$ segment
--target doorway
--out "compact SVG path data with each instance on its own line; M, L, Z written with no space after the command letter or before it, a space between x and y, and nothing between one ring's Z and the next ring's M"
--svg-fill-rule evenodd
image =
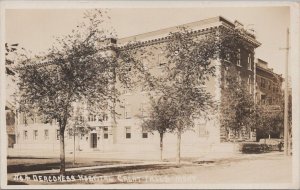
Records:
M91 133L91 148L97 148L97 133Z

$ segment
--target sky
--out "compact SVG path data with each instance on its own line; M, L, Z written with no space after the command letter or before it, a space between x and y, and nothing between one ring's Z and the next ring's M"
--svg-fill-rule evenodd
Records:
M187 8L110 8L108 14L111 18L109 22L116 32L119 38L125 37L151 31L196 21L217 16L222 16L233 22L237 20L244 24L245 27L255 29L257 40L263 44L256 49L255 56L268 62L270 67L273 68L276 73L280 74L284 74L284 66L286 59L286 51L279 48L286 48L286 35L290 22L290 16L289 7L282 7L217 7L205 8L201 7ZM45 51L55 42L55 36L65 35L71 32L78 24L82 20L84 9L7 9L5 15L5 39L7 43L18 43L27 50L31 50L34 54Z

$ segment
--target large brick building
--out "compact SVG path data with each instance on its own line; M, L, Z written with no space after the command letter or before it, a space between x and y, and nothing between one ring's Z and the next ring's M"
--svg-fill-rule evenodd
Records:
M105 116L87 115L86 119L90 126L88 133L77 136L75 140L77 149L84 150L128 152L129 151L139 152L148 151L159 152L159 135L155 133L153 134L143 130L141 124L140 116L147 116L147 112L149 103L149 99L142 86L134 91L128 91L125 88L120 98L122 103L116 106L116 110L119 114L115 124L111 114L107 113ZM35 149L51 151L55 151L59 149L59 139L58 126L54 123L43 123L38 117L28 118L21 114L18 118L16 131L17 135L17 142L14 147L17 149ZM196 125L194 130L185 132L182 136L182 151L183 155L198 153L208 151L226 151L226 148L232 148L221 141L224 132L221 128L218 113L213 119L208 121L201 119L195 121ZM178 30L177 26L133 36L110 41L110 45L116 48L124 48L129 41L139 41L148 51L152 51L152 57L145 63L149 69L154 74L159 74L166 59L164 52L161 52L159 47L164 46L168 36L172 32ZM254 35L243 29L243 40L247 43L247 47L240 47L237 51L238 58L236 62L230 62L236 69L241 79L246 82L251 92L254 92L255 70L255 50L260 44L256 39ZM193 34L200 36L217 29L223 27L233 30L243 28L243 26L239 21L231 22L222 17L216 17L186 24L184 26L193 30ZM213 64L217 65L216 77L211 77L206 85L207 91L211 93L216 101L222 101L222 87L225 83L221 80L226 72L226 67L222 67L225 63L218 60L213 60ZM171 152L175 152L176 139L175 135L167 134L164 140L165 150ZM73 145L73 136L66 133L66 149L72 149Z
M282 89L282 84L283 80L282 75L281 75L274 73L273 69L272 69L268 67L268 63L260 59L257 59L256 64L256 103L261 105L278 106L282 101L283 94Z
M266 108L269 112L272 112L277 113L283 110L283 102L284 98L282 86L283 82L283 78L282 75L276 74L273 70L273 69L268 67L268 63L265 61L261 59L257 59L256 62L256 89L255 98L256 104ZM278 138L283 137L283 121L281 130L276 132L274 131L270 134L270 138ZM265 138L266 137L262 135L258 129L257 134L257 141L261 138Z

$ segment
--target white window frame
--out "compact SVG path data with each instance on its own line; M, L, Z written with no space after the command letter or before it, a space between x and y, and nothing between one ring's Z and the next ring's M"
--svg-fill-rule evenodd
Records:
M33 140L38 140L38 130L33 130Z
M60 130L58 129L56 129L56 140L60 140Z
M248 55L248 67L247 65L248 69L248 70L252 71L252 57L250 56L252 56L250 52Z
M124 118L127 119L131 119L132 118L130 104L126 103L124 106Z
M237 66L241 66L241 50L239 47L237 57Z
M50 130L46 129L44 131L44 139L47 140L49 139L49 131Z
M132 130L130 126L126 126L125 129L125 139L131 139L132 137ZM129 137L127 137L127 135L128 133L129 135ZM129 129L129 133L128 132Z
M147 139L149 136L149 135L148 131L144 128L142 128L142 137L143 139ZM146 134L146 137L144 137L144 134Z
M103 130L103 139L109 139L109 134L108 127L104 127Z
M23 133L23 138L24 140L28 140L28 130L24 130Z

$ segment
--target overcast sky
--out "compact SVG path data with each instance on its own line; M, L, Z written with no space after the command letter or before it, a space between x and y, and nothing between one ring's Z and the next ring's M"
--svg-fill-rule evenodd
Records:
M256 32L257 40L262 43L261 47L256 49L256 57L269 62L269 66L273 68L276 73L283 74L285 61L285 51L278 49L286 46L286 31L290 24L289 17L289 7L267 7L261 8L257 7L247 8L230 8L149 8L147 9L143 8L132 9L126 8L110 9L109 14L111 18L110 22L117 33L119 38L151 31L196 21L211 17L222 16L233 22L237 20L241 22L249 28L253 28ZM47 50L51 46L54 41L54 36L59 36L63 34L68 34L82 19L84 9L70 9L66 10L58 9L22 10L6 10L6 42L11 43L18 43L23 47L35 53Z

